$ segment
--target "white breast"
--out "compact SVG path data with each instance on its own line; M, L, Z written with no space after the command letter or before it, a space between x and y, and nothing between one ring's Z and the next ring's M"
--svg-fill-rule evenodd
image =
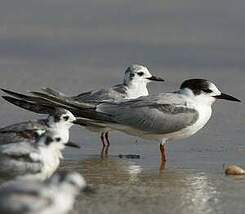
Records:
M147 96L149 95L148 90L146 86L146 84L142 84L144 83L140 84L136 84L128 86L127 93L126 91L127 95L127 99L135 99L142 96Z
M45 177L47 178L51 176L56 170L59 167L60 161L63 157L60 149L55 146L57 145L52 145L49 147L44 147L40 148L40 152L43 159L42 161L43 163L43 167L41 171L41 174Z
M162 136L162 138L168 141L171 140L175 140L184 139L189 137L193 135L206 125L206 124L210 118L212 113L212 110L210 105L204 105L200 103L200 104L193 106L198 112L198 118L196 122L189 126L177 132L172 133Z

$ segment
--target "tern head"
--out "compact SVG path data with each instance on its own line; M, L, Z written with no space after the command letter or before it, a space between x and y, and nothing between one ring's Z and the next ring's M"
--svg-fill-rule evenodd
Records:
M223 99L232 101L241 102L240 100L230 95L223 93L217 88L215 84L210 81L203 79L190 79L185 81L181 84L180 89L184 91L184 93L185 93L196 96L197 97L201 100L205 101L210 104L214 103L216 100L217 99Z
M75 116L69 111L65 109L61 108L55 108L55 109L54 113L50 115L49 120L50 123L60 124L66 126L68 128L70 128L76 120Z
M135 64L133 64L126 69L124 79L124 84L128 86L131 85L137 84L141 84L148 85L146 84L152 81L164 81L162 78L158 77L152 75L146 67L141 65Z
M62 172L51 177L49 181L47 181L56 185L59 185L60 187L65 189L71 193L73 193L78 194L82 189L86 188L87 184L85 180L79 173L75 172Z

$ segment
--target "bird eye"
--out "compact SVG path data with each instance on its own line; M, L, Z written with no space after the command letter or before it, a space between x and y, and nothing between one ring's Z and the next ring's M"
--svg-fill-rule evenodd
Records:
M56 139L55 137L56 142L60 142L61 140L60 136L59 138L58 136Z
M203 92L208 93L212 93L213 91L209 89L203 89Z
M69 117L70 116L65 116L62 118L66 121L68 121Z
M144 72L139 72L137 73L139 76L143 76L144 74Z

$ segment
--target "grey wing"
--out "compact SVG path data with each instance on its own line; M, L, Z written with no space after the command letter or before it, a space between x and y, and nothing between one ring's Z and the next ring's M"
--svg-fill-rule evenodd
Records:
M109 99L111 99L110 94L109 96L109 91L104 89L102 89L102 90L86 92L78 95L72 98L76 101L81 102L83 102L92 103L101 101Z
M126 98L126 91L125 86L120 84L120 85L113 86L112 88L108 89L104 89L93 91L86 92L73 97L74 100L82 102L92 103L97 102L110 101L121 100L125 98Z
M124 112L124 114L116 115L115 120L122 124L124 124L133 128L138 129L144 131L148 133L161 134L165 134L178 131L191 125L198 119L198 112L193 109L189 109L184 107L174 107L167 105L161 105L153 107L145 107L138 109L135 111L130 110L130 112Z
M0 146L0 150L1 154L6 155L12 156L15 157L21 157L23 154L23 156L28 155L33 152L37 152L38 151L34 143L31 143L23 141L23 142L16 143L6 144Z
M0 145L7 144L16 143L24 141L33 142L35 141L36 136L35 132L31 131L32 132L23 131L21 132L12 132L0 133Z
M167 99L168 95L165 100L160 99L156 97L141 98L133 101L128 101L123 103L115 104L103 104L99 106L99 111L108 115L118 124L131 127L131 128L140 130L144 132L158 134L165 134L178 131L181 129L191 125L198 119L198 112L192 108L188 108L181 98L177 96L174 102ZM168 97L171 99L173 97Z
M50 197L46 194L45 197L42 193L43 186L42 185L38 183L28 182L23 182L18 181L14 182L10 182L9 185L3 185L3 186L0 190L0 213L4 214L5 213L12 214L37 213L37 212L46 208L51 205L52 201Z
M0 172L2 173L14 175L19 175L29 173L36 173L41 171L42 164L39 157L39 152L37 148L36 148L34 144L26 142L19 142L21 143L16 143L1 145L0 148L0 161L1 165Z
M37 121L28 121L15 124L4 127L0 129L0 133L13 132L19 132L28 130L32 130L47 129L47 121L45 120L39 120Z
M93 90L79 94L75 96L70 96L72 97L67 96L64 94L56 90L49 88L43 88L42 91L43 91L47 94L60 99L65 100L69 102L69 101L86 102L92 102L99 101L104 98L103 97L107 98L109 91L104 89L98 90Z

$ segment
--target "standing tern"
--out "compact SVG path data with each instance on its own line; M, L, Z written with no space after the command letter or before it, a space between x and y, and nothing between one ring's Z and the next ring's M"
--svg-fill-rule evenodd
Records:
M86 103L79 102L79 104L74 101L73 102L62 99L56 99L51 96L42 95L41 93L34 93L39 95L39 98L53 106L66 106L67 109L78 109L71 112L78 112L76 123L87 124L90 126L95 126L108 127L111 129L121 131L131 135L138 136L142 138L153 140L160 141L161 161L164 164L166 160L165 148L165 144L167 141L183 139L191 136L206 125L212 114L212 104L218 99L224 99L232 101L240 102L240 100L229 95L223 93L210 81L203 79L189 79L182 83L179 90L171 93L161 93L156 96L151 96L141 97L137 99L120 102L104 102L91 104L90 108Z
M0 188L0 213L3 214L66 214L72 210L74 205L76 196L80 193L81 190L85 190L87 186L84 178L78 173L74 172L70 172L56 175L44 182L33 180L24 180L12 182L8 182L7 184L3 184Z
M81 102L83 107L85 103L92 104L100 102L108 101L113 102L120 102L124 100L133 99L143 96L147 96L149 95L147 87L148 83L152 81L165 81L161 78L152 75L146 67L141 65L134 64L126 69L124 79L122 84L115 85L111 88L107 89L96 90L83 93L76 96L72 96L70 97L52 89L48 88L42 89L46 93L38 92L33 92L37 97L23 95L9 90L3 89L2 90L10 95L32 103L38 105L41 103L49 106L45 100L39 98L41 97L53 100L59 103L63 107L69 109L75 116L81 116L77 109ZM106 146L106 154L110 145L109 136L108 134L111 129L110 127L100 126L99 124L95 125L90 124L86 123L84 124L80 123L80 125L84 126L91 131L99 132L101 133L100 137L103 145L103 150ZM8 97L4 96L5 99L12 103L28 110L33 111L33 107L29 107L21 102L19 102Z
M223 99L232 101L241 102L240 100L229 95L223 93L210 81L203 79L190 79L183 82L178 91L170 93L162 93L157 96L142 97L134 100L126 101L119 103L103 103L95 105L89 109L88 108L84 108L83 118L77 118L77 124L78 122L109 127L115 130L121 131L131 135L138 136L142 138L153 140L160 141L161 163L165 163L166 159L165 148L165 143L168 141L183 139L191 136L206 125L212 114L212 104L218 99Z
M30 140L32 141L26 139L22 141L15 142L4 144L0 144L0 165L1 163L0 171L1 175L9 177L14 177L18 179L35 179L44 180L52 175L58 167L60 163L60 159L63 158L62 154L62 150L67 146L80 147L73 143L65 142L61 135L55 133L51 133L47 132L44 134L39 135L39 131L36 134L36 140Z

